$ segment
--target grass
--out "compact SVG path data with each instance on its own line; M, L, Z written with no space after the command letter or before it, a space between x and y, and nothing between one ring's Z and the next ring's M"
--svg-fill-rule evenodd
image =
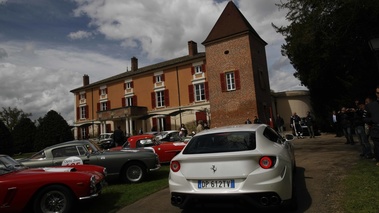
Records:
M343 184L344 192L342 203L343 208L345 213L379 213L379 192L378 194L379 186L379 167L375 165L374 161L366 160L360 160L353 168L343 181L342 184Z
M117 180L113 180L109 181L109 185L103 189L102 194L98 198L78 203L78 208L79 212L84 213L103 213L105 212L112 213L116 212L124 207L133 203L140 199L165 188L168 187L168 183L169 165L162 165L161 169L157 171L150 173L146 179L142 183L134 184L126 184L122 183Z

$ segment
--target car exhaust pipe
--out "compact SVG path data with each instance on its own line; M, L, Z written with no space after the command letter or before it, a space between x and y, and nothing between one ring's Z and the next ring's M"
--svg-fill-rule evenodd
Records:
M269 203L269 199L266 197L262 197L260 198L260 202L263 206L267 206Z
M183 198L180 196L172 196L171 199L171 203L176 205L180 205L183 201Z
M270 203L274 205L280 204L279 203L279 198L277 196L274 196L270 197Z

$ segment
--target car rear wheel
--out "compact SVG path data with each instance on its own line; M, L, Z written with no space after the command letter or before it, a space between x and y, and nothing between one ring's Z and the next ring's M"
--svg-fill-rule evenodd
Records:
M73 197L69 189L63 186L56 185L52 185L45 188L40 191L35 198L33 206L34 212L39 213L53 212L62 213L66 213L70 212L72 206L74 201L73 202Z
M122 174L122 178L124 182L131 183L136 183L140 182L144 179L146 174L146 170L145 166L140 163L128 163L123 169Z

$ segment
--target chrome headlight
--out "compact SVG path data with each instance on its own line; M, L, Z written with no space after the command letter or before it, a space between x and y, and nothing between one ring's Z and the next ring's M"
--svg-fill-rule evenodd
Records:
M96 178L93 174L90 179L90 192L91 194L96 192Z
M104 166L103 171L104 177L107 177L107 170Z

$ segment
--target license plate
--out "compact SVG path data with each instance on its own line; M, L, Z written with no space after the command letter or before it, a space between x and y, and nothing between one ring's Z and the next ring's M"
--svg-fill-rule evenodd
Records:
M198 180L198 187L199 189L222 188L235 188L235 181L233 180Z

